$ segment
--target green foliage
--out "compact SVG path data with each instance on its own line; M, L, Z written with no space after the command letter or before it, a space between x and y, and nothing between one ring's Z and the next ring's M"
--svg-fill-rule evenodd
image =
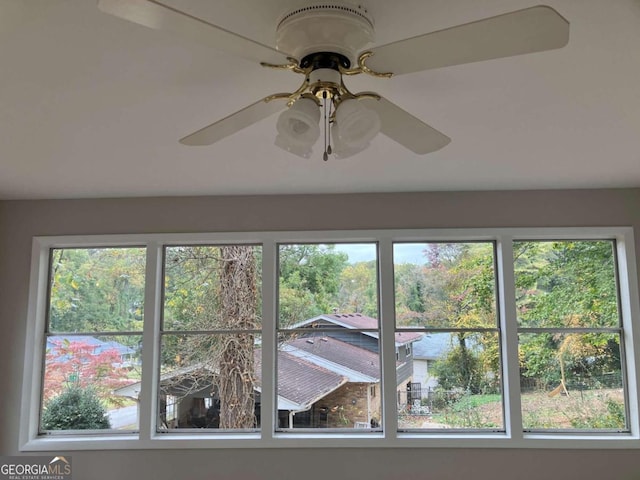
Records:
M339 311L344 312L362 313L373 318L378 318L377 287L377 274L376 272L377 264L374 260L367 262L359 262L355 264L345 266L340 275L340 288L338 294L338 299Z
M594 412L590 404L582 405L578 412L570 419L571 427L579 429L610 429L621 430L625 428L626 424L626 416L624 406L622 403L609 398L604 401L605 408L606 412Z
M396 317L398 324L408 326L417 326L422 324L422 319L426 317L426 309L425 300L427 296L427 285L424 276L424 271L422 266L409 263L394 264L396 312Z
M222 260L221 248L216 246L180 246L167 248L165 254L164 326L164 330L212 330L219 328L217 312L219 308L217 297L218 277L219 265Z
M404 292L400 300L411 304L413 316L406 324L413 326L424 326L456 329L497 328L493 246L489 243L457 243L447 244L434 243L425 245L426 264L421 267L415 266L399 269L403 273L395 281L410 280L410 285L397 286L397 290ZM436 362L434 371L440 385L446 390L460 389L472 393L494 390L499 382L499 346L495 333L471 333L462 331L452 333L452 347L445 357Z
M528 429L551 429L610 430L624 430L627 426L623 395L621 391L617 389L582 390L570 390L570 395L558 395L551 398L546 392L540 391L532 392L522 395L523 424Z
M618 325L617 297L613 248L611 241L564 241L560 242L518 242L514 245L518 312L519 320L523 326L536 327L614 327Z
M144 288L145 250L140 248L103 248L101 249L57 249L52 252L50 310L50 320L51 330L55 332L130 331L142 330Z
M518 316L521 326L550 328L559 327L617 327L618 321L617 295L613 247L612 241L561 241L555 242L515 242L514 247ZM544 385L557 385L561 378L561 365L565 370L566 376L570 378L574 376L586 377L600 375L608 371L621 371L619 339L617 335L596 333L564 335L550 333L521 335L520 352L522 376L539 379Z
M340 308L338 296L341 288L341 275L347 266L348 255L344 253L335 251L334 245L298 244L280 246L279 254L279 271L280 275L279 286L279 320L284 327L324 313L330 313L336 308Z
M438 422L454 428L483 428L502 427L502 422L500 418L502 409L501 404L502 399L500 394L477 395L463 394L445 396L444 394L450 392L441 392L440 400L431 405L434 412L434 420Z
M455 342L444 357L434 362L433 373L438 379L438 386L445 391L461 391L469 394L494 393L499 390L499 372L487 368L485 360L487 353L482 350L480 342L481 336L464 333L458 333L452 337Z
M46 403L42 415L42 429L47 430L80 430L107 429L111 428L107 412L93 388L84 388L77 386L70 386L61 393Z

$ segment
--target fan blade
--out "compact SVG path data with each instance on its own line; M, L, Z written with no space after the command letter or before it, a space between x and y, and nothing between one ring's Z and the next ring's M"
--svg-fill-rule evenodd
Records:
M102 11L138 24L155 29L165 29L179 34L190 39L211 45L215 48L246 59L258 62L279 63L287 63L287 54L224 29L220 27L156 0L98 0L98 7Z
M373 55L365 62L369 68L377 72L391 72L396 75L437 68L560 48L566 45L569 39L569 22L553 9L547 6L537 6L525 9L399 41L372 49Z
M266 99L262 99L230 115L207 126L181 139L180 143L191 146L201 146L210 145L218 141L258 122L285 108L287 103L282 103L275 100L266 101Z
M364 102L369 107L377 112L381 121L381 133L382 133L417 154L425 154L437 151L450 143L451 139L428 125L393 103L383 98L376 100L372 98L364 98L359 101Z

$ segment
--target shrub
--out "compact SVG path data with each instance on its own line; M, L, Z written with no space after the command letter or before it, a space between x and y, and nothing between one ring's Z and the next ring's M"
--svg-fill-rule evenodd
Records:
M47 430L73 430L106 429L111 428L107 412L94 390L90 387L84 388L77 386L70 386L57 396L46 402L42 416L42 429Z

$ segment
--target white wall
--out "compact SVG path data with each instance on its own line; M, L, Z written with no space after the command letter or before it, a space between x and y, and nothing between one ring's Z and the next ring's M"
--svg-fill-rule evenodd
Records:
M425 359L418 359L414 358L413 363L413 381L421 384L422 397L426 397L429 389L435 389L438 384L437 380L429 370L429 366L428 363L432 362Z
M0 400L0 454L17 454L20 395L24 349L31 239L35 235L90 234L113 233L378 228L574 226L640 226L640 189L623 190L384 194L313 196L222 197L0 202L0 380L4 387ZM585 480L596 479L640 479L640 451L476 449L380 449L352 448L323 450L303 449L136 451L81 452L51 452L72 455L76 480L151 479L224 480L302 478L306 480L334 479L471 479L475 480L560 478Z

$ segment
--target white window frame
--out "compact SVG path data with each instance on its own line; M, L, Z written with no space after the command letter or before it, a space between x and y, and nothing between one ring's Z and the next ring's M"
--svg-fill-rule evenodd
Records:
M380 230L113 235L37 237L33 239L19 443L20 451L181 448L399 447L524 448L640 448L639 388L640 368L640 313L634 237L632 227L573 227L565 228L424 229L414 230ZM262 392L261 431L249 433L157 433L155 428L159 351L160 326L163 247L175 245L260 244L262 248L263 371L274 371L276 362L277 245L283 243L374 243L378 244L380 327L382 366L381 396L383 413L382 432L353 431L324 433L320 432L276 432L275 391L275 375L263 375ZM612 434L592 432L560 433L525 433L522 428L517 347L518 343L516 314L513 259L513 240L616 240L621 316L624 332L629 432ZM505 431L484 433L457 431L453 433L428 431L405 433L397 431L396 395L393 248L395 242L477 241L495 241L503 370ZM50 249L56 248L108 247L146 246L147 251L139 433L123 433L38 436L38 426L44 332L46 317Z

